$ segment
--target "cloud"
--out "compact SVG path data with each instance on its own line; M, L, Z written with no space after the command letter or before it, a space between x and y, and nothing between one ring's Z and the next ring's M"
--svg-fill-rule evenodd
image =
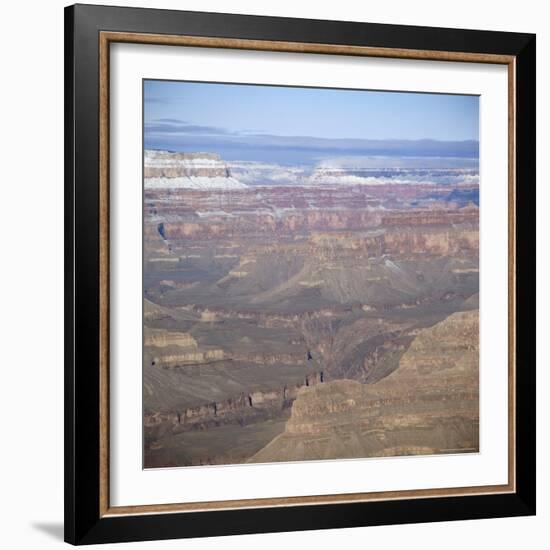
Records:
M166 98L152 97L146 97L145 99L145 103L154 104L167 104L171 102L170 99Z
M154 123L155 122L170 123L177 124L185 124L189 121L182 120L180 119L170 118L158 118L160 119L155 119Z
M173 118L158 118L145 123L145 141L151 148L165 148L171 150L182 150L209 151L216 152L224 156L229 154L234 158L237 150L244 158L259 157L270 158L274 157L290 159L348 155L407 157L429 157L473 159L476 163L479 156L479 142L474 140L462 141L440 141L428 139L418 140L386 140L339 138L303 136L288 136L234 131L220 126L194 124L184 120Z
M183 120L167 118L161 118L145 123L145 134L168 135L172 134L195 135L210 135L217 136L238 135L234 132L231 132L221 127L203 125L191 124Z

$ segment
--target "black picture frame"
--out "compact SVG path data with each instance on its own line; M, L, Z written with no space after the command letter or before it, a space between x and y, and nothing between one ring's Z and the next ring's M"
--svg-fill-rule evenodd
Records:
M535 89L536 37L531 34L299 19L87 5L76 5L65 8L65 417L65 541L74 544L84 544L318 529L533 515L536 509L535 464L536 447L535 438L535 141L536 132ZM515 382L516 484L514 493L358 502L146 514L102 515L100 511L100 348L100 206L99 43L101 31L211 37L310 44L314 43L396 49L506 55L514 57L516 79L515 92L515 239L516 243L515 292L516 315L515 332L517 365Z

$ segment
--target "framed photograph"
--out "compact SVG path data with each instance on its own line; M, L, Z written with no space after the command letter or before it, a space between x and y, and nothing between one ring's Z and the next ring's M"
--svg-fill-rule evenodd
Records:
M81 5L65 11L66 115L66 190L65 537L69 543L82 544L528 515L535 514L535 36L527 34Z

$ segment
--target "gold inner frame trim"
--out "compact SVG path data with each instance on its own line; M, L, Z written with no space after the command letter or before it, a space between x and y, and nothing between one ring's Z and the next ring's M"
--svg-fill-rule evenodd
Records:
M266 507L314 505L358 502L511 493L516 491L516 476L515 459L516 455L515 412L516 394L515 289L516 285L515 200L516 187L515 154L515 91L516 85L515 56L492 54L422 50L260 40L102 31L99 35L99 146L100 158L99 199L100 325L100 399L100 468L99 507L100 517ZM443 61L485 63L507 65L508 73L508 325L508 484L500 485L321 495L183 503L158 504L110 507L109 440L109 217L109 121L110 43L127 43L280 52L303 53Z

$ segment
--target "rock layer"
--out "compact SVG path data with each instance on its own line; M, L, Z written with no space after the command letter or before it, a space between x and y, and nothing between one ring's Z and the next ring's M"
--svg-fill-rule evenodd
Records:
M442 180L453 184L418 184L433 175L409 171L409 183L397 185L390 183L404 175L401 170L347 174L338 169L319 183L291 165L286 172L284 185L270 167L224 161L214 154L154 152L146 155L144 203L144 327L143 382L145 439L145 467L177 466L242 462L254 455L283 431L292 407L294 417L288 421L294 437L313 437L299 431L312 421L296 416L311 386L330 401L331 392L341 380L361 404L363 391L387 387L383 395L367 394L367 401L397 400L394 430L387 430L388 441L383 446L371 433L369 443L376 452L414 452L414 441L396 428L404 414L405 385L395 371L405 372L406 357L420 333L457 311L477 309L478 277L478 210L475 204L479 188L464 171L450 172ZM428 440L422 451L452 447ZM351 456L364 456L348 441ZM417 415L421 400L411 406ZM361 413L358 420L369 416L360 406ZM367 184L371 177L377 178L377 185ZM413 431L418 434L424 429L418 424ZM329 420L332 414L319 408ZM391 421L391 406L386 416Z
M479 451L478 370L478 311L454 313L435 326L420 331L400 360L399 368L387 377L374 384L363 384L350 380L337 380L315 387L301 389L293 405L291 415L284 432L253 457L250 462L266 462L286 460L300 460L470 452Z

